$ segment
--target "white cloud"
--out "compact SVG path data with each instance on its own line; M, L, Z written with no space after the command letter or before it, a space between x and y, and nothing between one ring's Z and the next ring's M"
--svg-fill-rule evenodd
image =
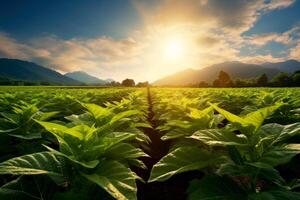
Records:
M153 9L147 9L148 5L139 1L135 1L135 5L145 20L146 25L160 24L166 26L174 25L179 23L184 24L195 24L206 29L220 29L223 31L235 33L241 33L251 28L260 16L264 13L272 10L285 8L293 4L296 0L271 0L267 3L263 0L251 0L247 1L243 0L208 0L204 1L196 0L162 0L160 4Z
M29 46L28 45L17 42L14 38L10 37L6 34L2 32L0 32L0 56L5 57L11 58L30 59L33 57L47 56L48 55L48 51L44 49L40 49L38 50Z
M294 43L295 41L294 34L300 33L300 27L298 26L296 26L281 34L277 33L271 33L252 35L247 37L246 35L244 38L244 43L248 45L251 44L249 45L263 46L272 41L273 41L286 45L290 45Z
M34 38L24 44L4 33L0 33L0 56L30 60L61 72L65 72L77 70L83 70L100 77L109 77L121 80L128 77L137 79L139 81L156 79L179 70L192 67L196 68L220 62L237 60L256 63L270 61L280 61L285 58L276 58L270 54L266 55L240 56L240 48L249 44L253 49L260 48L272 40L285 45L295 45L294 35L299 33L299 27L295 27L281 34L274 33L246 36L241 34L253 27L256 21L266 13L276 9L283 9L293 4L295 0L271 0L267 3L263 0L183 0L163 0L153 7L139 1L133 2L144 21L144 26L130 33L127 38L119 39L103 36L96 38L75 38L66 40L53 36ZM183 58L173 62L164 60L162 51L164 40L177 36L184 40L185 51ZM300 59L299 44L290 51L290 57Z
M206 1L192 0L164 0L153 9L147 9L147 3L142 3L139 1L135 1L135 5L140 12L144 19L144 25L148 30L163 29L170 29L173 34L184 32L184 36L196 44L191 48L192 56L187 59L191 62L181 66L202 67L213 63L236 60L253 62L257 63L271 61L280 61L287 58L277 58L272 55L256 55L240 56L240 49L245 46L251 46L254 51L260 48L269 42L275 41L284 45L291 45L295 42L292 35L300 31L298 26L281 34L277 33L270 33L258 35L244 36L241 34L253 27L255 23L265 14L273 10L286 8L294 3L294 0L272 0L270 1L256 0L247 1L243 0L210 0Z
M292 59L300 60L300 40L298 40L296 45L292 48L290 50L289 54L289 58Z
M134 63L142 46L131 38L117 40L107 37L102 37L91 39L86 39L76 38L68 40L63 40L54 36L35 38L26 43L22 43L3 33L0 33L0 57L15 58L33 61L63 73L78 70L82 70L101 76L110 77L114 75L109 73L110 69L113 69L115 65L119 67L125 66L131 63Z
M268 2L270 3L265 3L264 9L270 10L279 9L285 8L291 5L297 1L295 0L272 0L270 1Z
M286 60L286 58L278 57L274 57L273 55L269 54L265 55L262 55L248 56L239 57L237 60L242 62L249 63L258 64L268 62L281 62Z

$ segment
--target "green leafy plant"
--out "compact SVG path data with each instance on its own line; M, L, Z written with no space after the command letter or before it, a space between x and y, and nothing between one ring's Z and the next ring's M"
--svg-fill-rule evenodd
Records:
M198 181L194 181L190 186L188 198L192 200L197 199L259 199L263 198L272 199L298 199L299 193L291 192L291 187L281 176L276 167L290 161L296 154L300 153L300 144L295 144L287 143L288 139L300 133L300 123L287 125L271 124L262 125L263 120L283 104L279 103L272 106L266 107L253 112L241 117L233 114L221 108L214 104L210 104L216 111L224 116L230 123L223 128L198 130L188 137L199 142L192 147L179 147L164 157L153 167L149 181L163 181L169 178L175 174L193 170L201 170L207 174L204 179ZM186 154L181 153L181 149L185 149ZM212 177L211 174L217 174ZM195 152L202 152L198 154ZM189 152L186 148L190 149Z
M179 184L181 192L187 180L191 180L187 193L186 199L194 200L203 199L222 199L227 200L236 199L263 200L299 199L300 175L299 171L300 131L299 118L300 93L298 88L241 88L237 89L161 88L151 88L148 98L146 90L137 88L48 87L0 87L0 199L16 199L24 200L41 199L46 200L79 199L83 200L98 199L108 200L115 199L136 199L137 190L136 181L144 181L133 172L133 170L139 174L148 170L142 160L148 165L158 157L149 158L142 149L151 153L156 147L149 138L150 134L158 134L169 151L152 169L149 182L164 181L174 178L162 184L141 185L141 197L145 187L158 193L152 195L170 198L180 193L173 192L175 185ZM161 196L161 190L166 194Z
M37 139L42 137L41 132L39 128L34 120L36 119L41 120L46 120L56 115L58 112L53 111L51 112L41 112L37 107L35 104L30 104L23 101L22 100L19 104L12 106L12 112L4 112L0 113L2 117L1 119L0 117L0 126L1 128L0 133L4 133L9 135L15 137L22 139Z
M74 187L82 184L94 185L100 187L114 198L122 200L129 199L136 199L136 179L142 180L129 168L135 166L145 168L144 163L138 158L147 156L138 146L138 142L148 142L143 140L146 136L137 128L142 125L137 122L143 119L143 111L124 109L124 111L116 109L112 106L108 108L102 107L98 105L89 103L80 103L86 110L84 114L70 116L65 119L71 120L69 123L61 122L48 122L37 120L46 118L34 118L35 112L28 112L32 123L38 124L51 134L56 138L57 144L51 143L43 146L49 151L34 153L12 158L5 161L0 164L0 174L9 174L18 176L27 175L38 176L45 175L55 182L57 186L64 187L69 191L75 192ZM16 194L32 197L36 195L22 190L14 190L7 187L5 184L2 189L2 193L16 191ZM60 196L71 195L71 193L57 195ZM84 189L89 191L89 188Z

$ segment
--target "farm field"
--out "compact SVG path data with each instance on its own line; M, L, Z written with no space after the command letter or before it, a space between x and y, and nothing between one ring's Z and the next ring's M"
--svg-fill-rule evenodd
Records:
M253 200L279 200L300 199L300 100L300 88L209 88L205 89L193 88L114 88L78 87L7 87L0 87L0 199L22 199L58 200L73 199L88 200L92 199L143 200L182 200L186 199L193 200L211 199L226 200L246 199Z

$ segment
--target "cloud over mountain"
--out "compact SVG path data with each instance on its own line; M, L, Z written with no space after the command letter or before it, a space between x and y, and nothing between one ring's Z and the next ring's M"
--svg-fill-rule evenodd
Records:
M196 68L200 66L205 66L221 62L235 60L254 63L283 61L290 58L300 59L299 47L300 35L300 25L296 24L283 32L272 32L247 35L243 34L255 26L256 22L265 15L276 10L284 9L295 4L295 0L253 0L249 1L241 0L226 0L222 1L216 0L167 0L148 2L150 1L132 1L143 23L138 29L130 31L126 37L117 38L110 36L100 35L96 37L76 37L65 39L52 35L33 37L25 42L17 39L5 32L0 32L0 57L17 58L33 61L60 72L79 71L86 71L91 74L103 77L113 77L117 80L129 77L141 80L153 80L175 71L182 70L188 67ZM173 61L165 61L162 44L172 37L183 37L184 59ZM271 43L280 44L286 53L281 55L277 50L272 50L267 46Z

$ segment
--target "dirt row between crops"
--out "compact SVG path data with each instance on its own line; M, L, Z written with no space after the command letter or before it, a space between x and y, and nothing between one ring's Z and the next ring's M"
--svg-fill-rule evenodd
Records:
M186 191L188 187L189 182L193 179L199 176L199 174L194 172L188 172L176 176L164 182L145 183L139 182L137 184L138 190L137 194L138 200L186 200ZM136 173L145 180L148 180L152 167L156 163L164 156L168 153L170 147L170 143L159 139L165 134L156 129L160 123L154 118L155 114L153 111L153 97L151 93L151 89L147 87L147 95L149 107L148 115L147 120L151 124L152 128L144 128L143 130L146 135L148 135L152 142L149 145L149 150L145 149L143 150L151 157L147 158L144 158L143 161L147 167L147 170L135 169Z

